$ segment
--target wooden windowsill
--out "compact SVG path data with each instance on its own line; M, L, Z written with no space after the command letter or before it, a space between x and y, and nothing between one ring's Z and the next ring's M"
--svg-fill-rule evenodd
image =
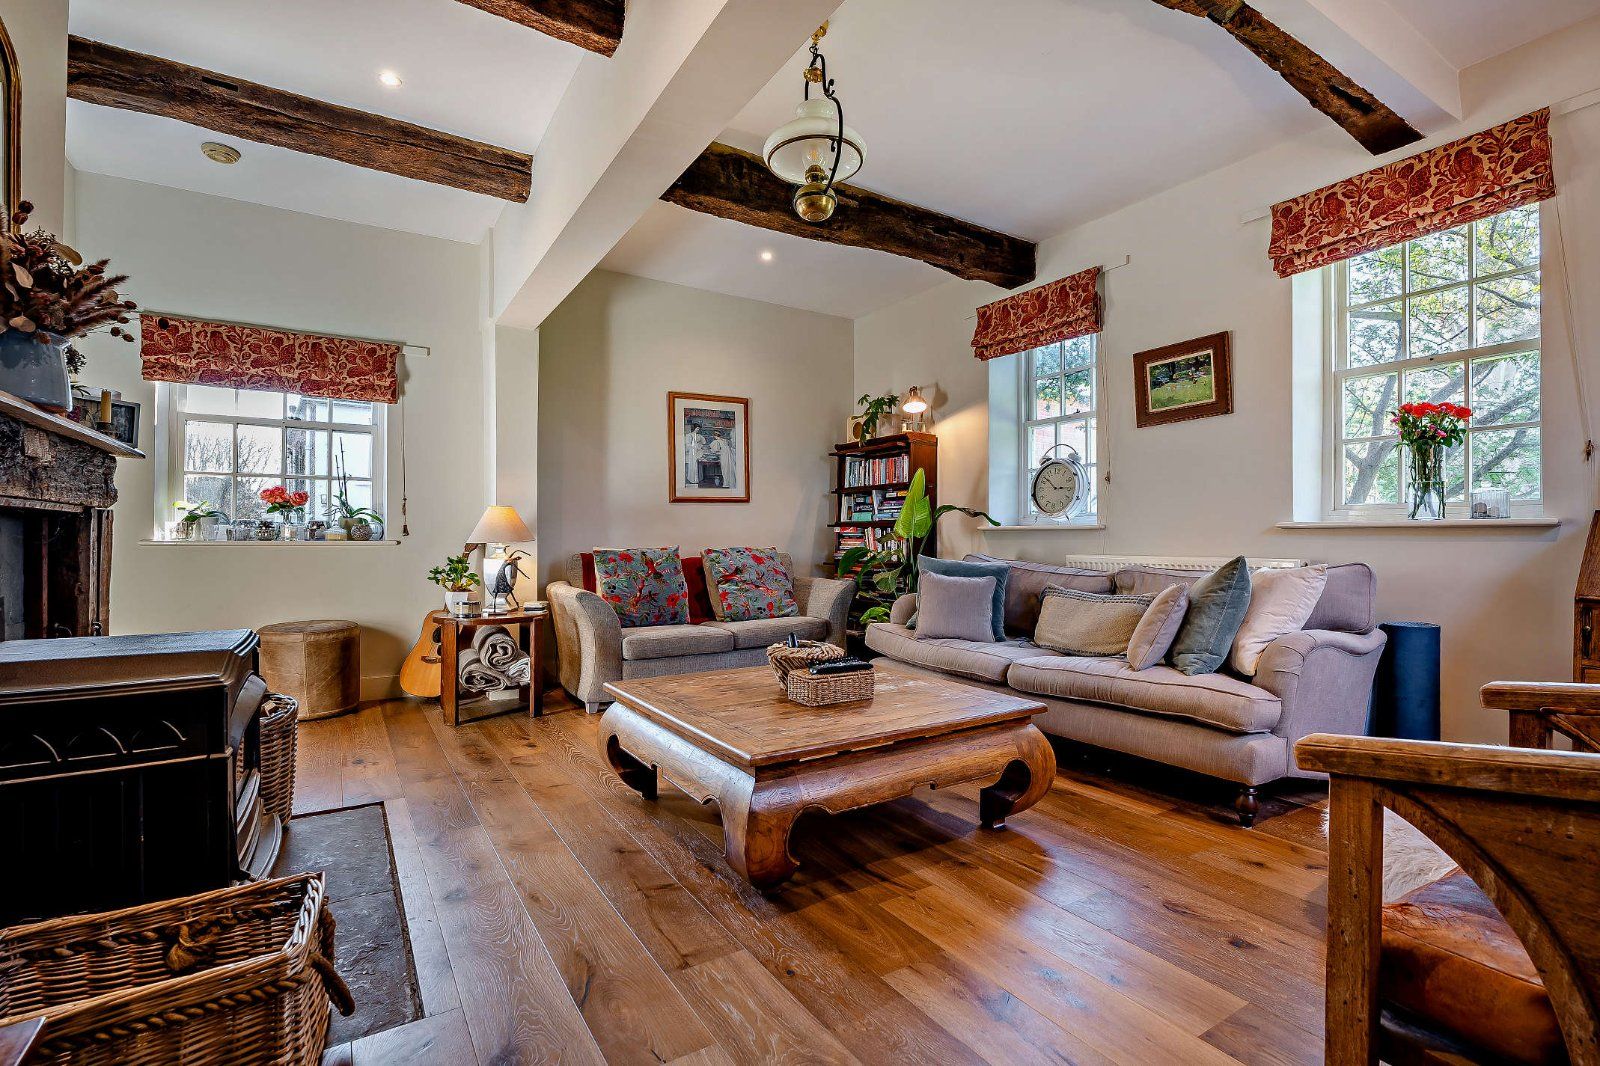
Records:
M1277 523L1275 528L1292 531L1367 531L1412 532L1474 530L1486 532L1510 529L1532 530L1558 528L1562 521L1559 517L1546 516L1499 519L1475 519L1449 518L1433 521L1421 521L1402 518L1307 521L1287 521Z

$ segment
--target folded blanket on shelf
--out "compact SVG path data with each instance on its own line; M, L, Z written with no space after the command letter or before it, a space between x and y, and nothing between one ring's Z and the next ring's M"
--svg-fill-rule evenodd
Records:
M530 683L531 671L531 660L528 655L519 653L520 657L516 660L507 664L503 668L503 673L517 685L524 685Z
M460 687L475 692L483 692L516 687L516 683L511 680L505 673L486 664L477 650L469 649L460 652L458 656L458 679Z
M493 669L504 672L509 664L526 657L518 645L517 641L505 627L496 625L484 625L477 628L472 637L472 646L483 663Z

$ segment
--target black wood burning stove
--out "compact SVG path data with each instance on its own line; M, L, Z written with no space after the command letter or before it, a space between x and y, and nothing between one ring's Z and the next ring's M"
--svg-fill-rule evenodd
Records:
M247 629L173 634L0 642L0 853L7 871L0 875L0 925L77 912L104 910L204 891L263 874L276 856L282 828L275 816L263 815L260 782L260 713L267 686L256 672L257 635Z

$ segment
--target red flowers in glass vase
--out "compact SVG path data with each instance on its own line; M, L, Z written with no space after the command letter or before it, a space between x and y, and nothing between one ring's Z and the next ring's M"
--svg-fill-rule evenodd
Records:
M1400 441L1408 453L1409 518L1416 520L1439 520L1445 517L1446 489L1444 475L1446 451L1464 442L1472 410L1459 404L1444 403L1403 403L1391 420L1398 430Z
M309 502L309 494L304 491L291 492L281 485L275 485L259 491L259 498L268 506L264 509L270 514L298 515Z

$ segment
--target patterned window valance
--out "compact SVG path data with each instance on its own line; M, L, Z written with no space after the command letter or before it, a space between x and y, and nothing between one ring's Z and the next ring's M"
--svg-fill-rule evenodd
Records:
M1029 290L977 308L977 324L972 342L976 358L988 360L1063 340L1100 332L1102 327L1098 285L1101 269L1097 266Z
M296 393L311 396L392 404L398 400L397 368L400 346L393 343L339 338L249 326L195 320L168 315L141 315L142 376L147 380Z
M1275 205L1272 209L1272 232L1269 254L1278 275L1282 278L1553 197L1556 193L1546 108L1493 128Z

